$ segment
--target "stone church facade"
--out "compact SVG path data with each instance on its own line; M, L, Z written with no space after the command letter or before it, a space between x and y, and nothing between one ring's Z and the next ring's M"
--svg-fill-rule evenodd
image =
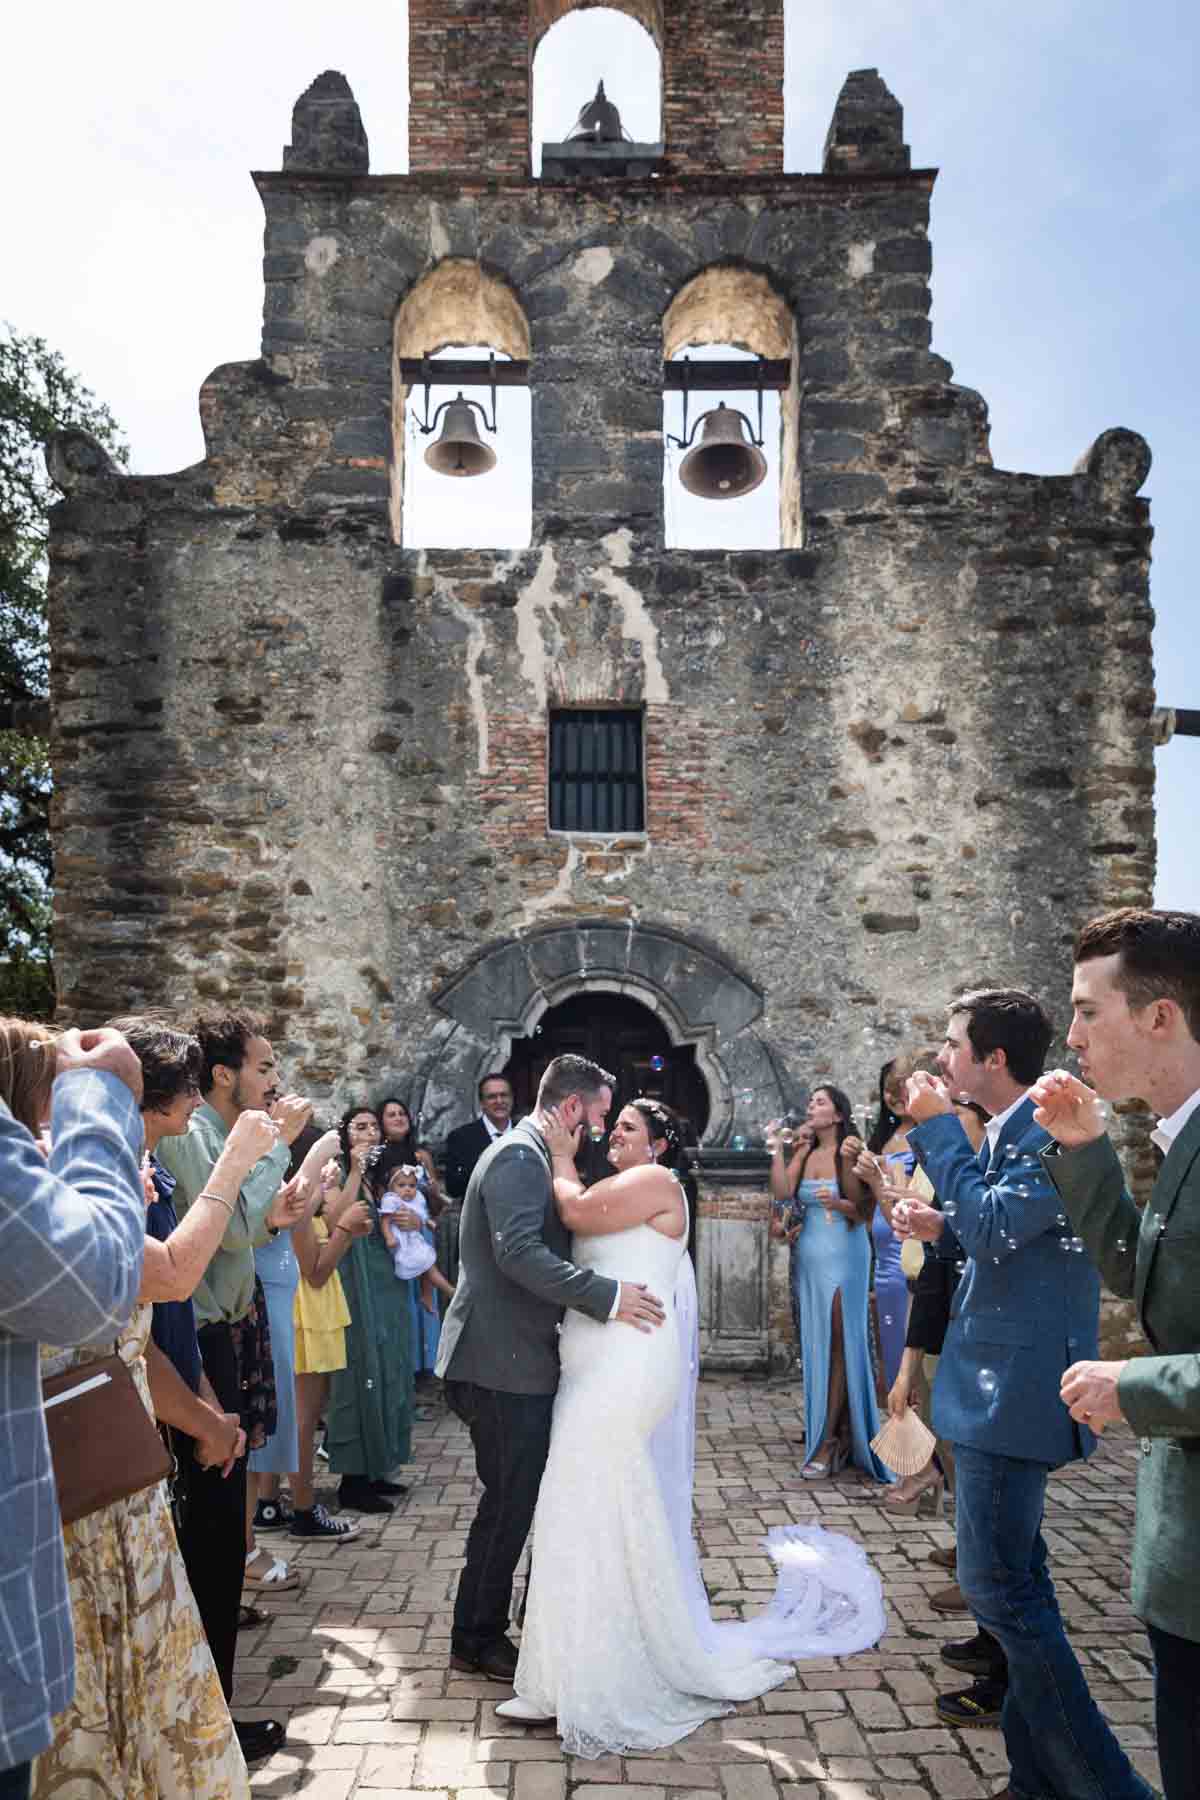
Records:
M931 348L930 170L911 169L899 105L873 70L850 75L836 104L819 173L783 173L783 0L640 0L627 6L662 52L663 141L632 174L583 160L531 177L528 98L534 49L571 0L498 0L481 9L410 0L411 174L372 174L359 110L343 77L323 74L297 103L282 169L254 176L266 212L262 357L216 369L200 391L206 459L174 476L125 477L78 436L56 441L51 596L57 869L56 956L64 1015L90 1021L131 1006L229 999L268 1013L292 1084L334 1106L401 1087L434 1143L468 1112L476 1078L513 1060L527 1079L592 1000L629 1034L624 1078L647 1086L684 1063L704 1164L700 1256L709 1356L747 1367L787 1353L783 1261L768 1255L762 1122L827 1078L861 1102L895 1049L939 1038L947 999L963 984L1010 982L1042 991L1065 1028L1070 936L1080 919L1108 905L1149 902L1154 871L1147 446L1123 428L1103 433L1070 474L1031 477L992 466L986 405ZM402 365L453 345L484 344L526 365L532 408L533 540L525 551L413 550L401 542L406 416L421 396ZM750 552L664 549L663 402L666 361L700 344L737 344L781 367L780 549ZM631 715L641 743L642 829L551 829L551 719L592 709Z

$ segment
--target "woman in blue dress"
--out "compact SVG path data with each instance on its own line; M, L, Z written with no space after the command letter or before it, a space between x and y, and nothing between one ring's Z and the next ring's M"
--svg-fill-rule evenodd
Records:
M855 1170L869 1190L873 1205L870 1225L874 1255L874 1284L885 1387L890 1390L896 1380L905 1345L909 1305L908 1282L900 1263L901 1243L892 1228L891 1211L884 1183L906 1187L915 1169L916 1154L908 1149L908 1133L914 1123L907 1113L905 1098L907 1080L917 1066L915 1057L900 1055L883 1065L879 1074L879 1110L867 1144L868 1156L859 1158Z
M801 1472L806 1479L821 1479L837 1473L848 1460L882 1482L891 1478L869 1446L880 1425L868 1334L868 1298L871 1252L864 1220L870 1197L852 1167L861 1146L854 1134L849 1099L837 1088L823 1084L812 1091L805 1121L791 1147L775 1137L770 1176L773 1206L772 1232L791 1246L790 1274L795 1312L799 1314L804 1382L806 1460Z

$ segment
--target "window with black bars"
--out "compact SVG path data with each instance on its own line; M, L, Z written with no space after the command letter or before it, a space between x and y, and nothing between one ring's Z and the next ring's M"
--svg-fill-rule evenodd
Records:
M549 776L549 824L551 830L612 834L643 831L645 817L643 771L643 714L632 709L561 709L550 713Z

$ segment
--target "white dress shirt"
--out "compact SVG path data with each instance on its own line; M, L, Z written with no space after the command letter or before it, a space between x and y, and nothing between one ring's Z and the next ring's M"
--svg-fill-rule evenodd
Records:
M1001 1134L1006 1123L1028 1096L1029 1090L1026 1090L1002 1112L993 1116L986 1124L985 1131L989 1149L989 1161L994 1154Z
M1170 1150L1174 1141L1182 1132L1193 1112L1200 1104L1200 1089L1197 1089L1177 1110L1167 1117L1159 1120L1157 1126L1150 1134L1152 1142L1166 1155Z

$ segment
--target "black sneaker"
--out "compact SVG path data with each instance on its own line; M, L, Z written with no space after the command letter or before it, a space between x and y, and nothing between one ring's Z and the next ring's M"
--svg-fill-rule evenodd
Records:
M949 1642L941 1646L939 1654L942 1660L955 1669L983 1680L1004 1680L1006 1676L1006 1661L1002 1648L991 1635L980 1631L973 1638Z
M377 1495L389 1498L405 1496L409 1490L407 1486L384 1479L372 1480L370 1484Z
M285 1496L281 1495L269 1500L263 1499L258 1501L253 1522L254 1531L268 1533L285 1529L291 1522L294 1515L292 1503Z
M233 1725L244 1758L247 1764L262 1760L270 1756L283 1746L286 1738L286 1728L280 1721L272 1720L238 1721L234 1719Z
M938 1696L935 1703L936 1716L944 1723L959 1727L998 1727L1001 1723L1003 1705L1007 1689L1007 1682L987 1679L978 1681L966 1690Z
M362 1527L357 1523L331 1517L322 1504L316 1503L312 1509L295 1509L290 1529L290 1537L302 1539L319 1539L336 1542L356 1537Z

